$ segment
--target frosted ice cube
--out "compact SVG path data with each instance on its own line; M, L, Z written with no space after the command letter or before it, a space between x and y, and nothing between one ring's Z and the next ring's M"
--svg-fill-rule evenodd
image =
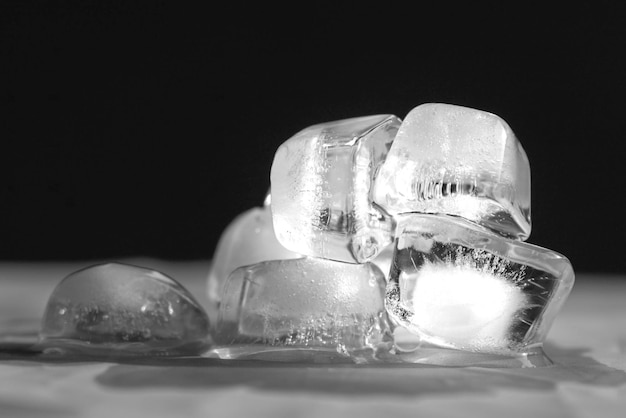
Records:
M494 114L469 108L445 104L429 103L414 108L406 117L401 126L373 187L374 201L392 214L412 212L435 213L460 216L480 224L506 237L526 240L531 233L530 196L530 169L528 159L523 148L506 122Z
M157 354L162 355L186 355L197 354L205 350L210 344L209 321L203 309L193 297L175 280L157 271L118 263L109 263L89 267L70 274L57 285L50 297L43 317L40 335L41 346L45 349L72 351L88 354L127 355Z
M374 258L380 250L391 242L394 226L392 218L371 201L370 188L374 175L387 154L400 123L397 117L390 115L379 115L348 119L311 126L296 134L280 146L276 152L271 171L272 216L277 238L287 248L301 254L341 261L362 263Z
M391 335L384 305L385 279L379 269L373 264L352 264L306 257L284 261L271 261L240 268L233 272L226 283L217 324L216 340L218 344L235 345L245 345L243 349L227 349L225 356L229 356L285 349L323 351L328 351L358 359L365 353L384 352L390 348Z
M218 243L213 259L207 282L208 297L209 301L208 312L210 318L217 318L218 307L222 292L222 288L227 278L236 268L265 261L297 258L302 256L283 247L275 237L269 205L260 208L253 208L237 216L226 228L223 232ZM269 203L269 194L266 199Z
M386 305L391 318L418 336L424 342L438 346L491 353L523 352L532 347L540 347L556 315L573 286L574 274L569 261L562 255L540 247L514 240L505 239L461 218L446 216L410 214L398 216L396 247L386 297Z

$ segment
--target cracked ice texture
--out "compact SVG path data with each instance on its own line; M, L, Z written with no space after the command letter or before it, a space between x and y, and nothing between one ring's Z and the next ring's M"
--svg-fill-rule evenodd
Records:
M189 355L198 354L210 346L209 321L203 309L184 287L171 278L157 271L118 263L109 263L89 267L70 274L57 285L50 297L43 317L40 337L43 348L52 348L92 354L139 355L148 354L171 355Z
M281 244L292 251L305 255L353 263L363 263L375 257L383 248L391 243L395 223L387 213L372 202L371 187L375 173L384 160L400 125L400 120L392 115L377 115L342 120L311 126L296 134L281 145L276 152L271 171L272 217L277 238Z
M390 278L387 288L386 304L390 317L426 342L441 346L480 352L522 352L533 347L540 347L554 319L568 295L574 283L574 273L568 259L553 251L523 242L504 238L459 217L436 215L407 214L398 216L397 236Z
M237 268L258 263L263 261L299 258L301 255L288 250L280 244L276 238L273 227L269 203L263 207L253 208L238 215L226 228L223 232L218 243L213 259L207 282L207 287L209 303L208 312L210 318L217 318L218 307L220 302L224 284L231 273ZM268 195L267 201L271 200Z
M371 263L355 264L305 257L299 259L264 262L235 270L228 279L220 309L216 337L218 343L229 344L245 343L282 348L328 350L346 355L366 350L388 349L391 341L388 321L384 306L385 280L380 270Z
M413 212L446 214L459 216L484 226L506 237L523 240L527 239L531 231L530 198L530 169L527 156L508 124L498 116L487 112L449 104L429 103L414 108L406 117L400 128L385 162L381 168L374 185L374 201L392 214Z

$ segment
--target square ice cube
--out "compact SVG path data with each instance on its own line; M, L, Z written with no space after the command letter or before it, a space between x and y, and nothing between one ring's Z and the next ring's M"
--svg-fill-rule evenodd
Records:
M373 203L370 189L375 174L385 158L401 122L393 115L375 115L330 122L309 127L290 138L277 149L271 170L272 215L276 236L281 244L292 251L310 256L355 263L363 263L373 258L386 246L392 242L394 223L390 216Z
M569 261L562 255L534 245L504 238L461 218L446 216L410 214L398 216L397 236L389 283L387 287L386 306L391 318L428 343L440 346L480 352L522 352L529 347L541 345L552 322L573 286L574 274Z
M531 231L530 200L530 168L526 153L507 123L499 117L491 113L459 106L437 103L427 103L414 108L405 118L376 180L373 188L374 201L391 214L415 212L453 215L460 216L484 226L506 237L523 240L527 239Z

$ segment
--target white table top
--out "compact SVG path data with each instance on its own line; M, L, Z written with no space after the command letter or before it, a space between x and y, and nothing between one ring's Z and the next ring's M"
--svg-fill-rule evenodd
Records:
M201 417L213 416L296 417L322 416L399 417L495 416L500 417L559 416L624 416L626 404L626 278L579 273L573 292L550 332L545 349L556 365L548 367L519 369L384 365L307 365L204 359L139 359L122 363L43 360L37 357L0 352L0 417L43 416L119 417L126 416L164 417L169 416ZM0 263L0 328L23 321L34 323L40 318L51 291L64 276L91 263ZM203 303L209 262L169 262L151 259L122 261L160 270L181 282Z

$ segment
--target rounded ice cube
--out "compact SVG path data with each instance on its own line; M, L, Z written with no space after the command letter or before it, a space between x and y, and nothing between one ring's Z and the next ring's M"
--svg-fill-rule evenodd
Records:
M43 318L40 334L40 343L45 350L58 350L100 355L139 355L148 354L171 355L193 355L204 351L210 344L208 317L200 305L185 288L173 279L157 271L119 263L107 263L93 266L74 272L61 281L50 296Z
M391 334L384 306L385 279L379 269L373 264L351 264L322 259L305 257L299 259L265 262L237 269L230 276L225 286L217 324L216 342L227 346L225 350L226 356L248 355L265 351L294 350L325 351L358 359L365 352L387 351L390 347ZM243 347L233 349L233 345Z
M289 250L279 243L275 235L268 202L264 207L252 208L240 214L226 227L221 236L214 254L207 282L207 289L209 302L208 311L209 317L213 319L217 317L218 308L224 284L231 273L237 268L266 261L298 258L302 256ZM268 193L267 202L270 199ZM212 321L213 326L216 321Z

